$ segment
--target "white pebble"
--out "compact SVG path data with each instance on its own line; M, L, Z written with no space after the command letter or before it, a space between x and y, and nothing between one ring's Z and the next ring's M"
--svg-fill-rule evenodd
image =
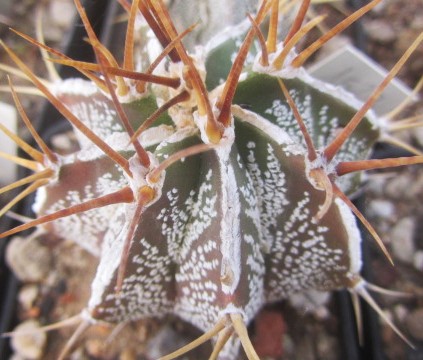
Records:
M397 319L402 322L406 320L405 319L408 315L409 314L409 310L404 305L400 304L394 307L394 312Z
M35 236L31 236L27 237L14 237L6 249L6 261L15 274L21 281L34 282L40 282L47 276L50 269L51 260L51 256L47 248L41 245L37 240Z
M414 219L411 217L405 217L398 221L394 227L390 235L393 253L396 258L406 263L412 264L415 252L414 239L413 240L415 227Z
M391 24L387 21L380 19L376 19L371 21L366 22L364 28L367 34L371 39L380 43L385 44L393 42L397 38L397 34L395 30Z
M31 308L36 300L39 293L37 285L30 284L23 287L22 288L19 292L18 299L20 304L24 310L27 310Z
M43 353L47 338L47 336L45 332L39 330L40 326L38 322L34 320L28 320L18 325L14 330L17 334L12 337L11 344L13 349L17 354L17 355L30 360L37 360L42 358Z
M402 201L406 199L410 199L410 195L409 191L410 187L410 184L413 184L414 179L407 174L401 174L398 176L394 177L388 181L385 188L386 194L393 199L397 199ZM411 198L415 196L411 195Z
M423 272L423 251L420 250L415 252L413 260L413 264L416 269Z
M393 203L387 200L380 199L376 199L372 201L369 203L368 214L374 216L386 219L388 219L392 218L395 214L395 207Z
M304 311L308 313L312 313L316 316L321 319L326 318L329 314L325 306L330 298L330 293L311 289L300 293L292 294L289 298L289 302L295 307Z
M423 308L420 308L410 313L407 317L406 322L406 326L409 333L416 339L422 342L423 338Z
M51 19L54 23L56 25L63 28L69 28L74 20L75 9L73 1L65 0L58 0L50 2L50 6L49 13Z
M413 133L414 137L417 141L420 146L423 146L423 128L419 127L421 128L417 127L419 128L414 129Z

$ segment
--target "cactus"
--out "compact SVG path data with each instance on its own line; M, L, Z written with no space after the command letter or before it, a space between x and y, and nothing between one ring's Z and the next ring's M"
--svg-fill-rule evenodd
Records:
M245 328L265 304L288 298L293 294L315 290L324 291L345 288L363 297L380 312L367 291L369 286L360 275L361 263L360 236L354 215L365 225L390 260L389 254L374 230L348 198L360 187L362 171L381 168L422 163L422 156L394 159L366 160L372 148L386 130L382 120L369 111L378 96L422 40L422 34L363 105L347 92L312 78L302 64L324 43L380 2L375 0L356 12L300 53L294 49L298 41L324 19L318 17L302 25L310 1L303 1L290 30L282 40L278 40L279 2L271 0L261 2L256 15L222 33L194 53L188 53L181 39L194 30L194 25L178 35L167 8L159 1L121 1L129 16L122 65L97 39L79 0L74 0L97 58L97 63L85 63L70 59L40 42L16 31L21 36L49 53L52 61L77 68L87 78L46 82L37 77L7 45L1 43L20 70L74 127L81 149L73 154L61 156L53 152L37 135L24 111L11 81L10 86L19 112L38 143L40 150L29 147L2 126L2 130L15 139L32 158L23 162L34 174L2 190L29 184L23 192L1 210L2 215L27 194L36 191L34 207L37 219L0 234L5 237L33 227L39 227L68 237L100 259L89 302L80 317L79 332L93 322L123 323L144 318L173 314L203 330L204 336L164 359L171 359L212 338L216 340L212 358L235 358L241 344L249 359L258 359ZM266 38L261 29L262 24L267 25ZM141 34L140 45L136 40L136 34Z

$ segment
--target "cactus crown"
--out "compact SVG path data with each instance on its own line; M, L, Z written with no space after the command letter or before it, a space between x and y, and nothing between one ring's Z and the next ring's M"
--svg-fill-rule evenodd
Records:
M39 146L39 150L32 148L2 126L2 130L16 141L33 160L13 159L35 173L4 188L2 192L27 184L27 188L0 211L1 216L29 193L37 191L34 209L38 218L3 233L2 238L36 226L66 235L101 259L92 286L92 295L82 320L78 333L92 321L124 322L172 313L202 329L206 333L192 344L166 357L170 360L218 334L212 357L234 357L240 341L249 359L258 359L245 328L264 304L286 298L298 292L347 288L373 303L359 274L361 266L360 236L354 217L354 213L372 234L389 259L389 254L371 226L347 197L358 189L361 170L422 163L423 156L395 159L365 160L384 128L369 109L423 38L419 37L368 100L362 106L349 94L312 78L301 65L326 42L380 2L375 0L353 14L300 53L295 50L297 42L324 19L320 16L303 24L310 1L303 0L290 29L281 42L278 26L282 8L277 0L262 0L255 16L217 37L195 54L188 53L181 40L195 30L195 24L179 34L162 1L149 0L119 1L128 13L128 23L122 61L118 61L97 38L79 0L74 0L98 63L86 63L71 59L38 41L16 31L21 36L49 53L53 62L75 67L87 78L48 82L38 78L8 46L2 44L19 69L74 127L82 148L74 154L63 156L53 153L38 135L24 111L11 81L10 88L20 114ZM137 34L142 34L141 45L137 43Z

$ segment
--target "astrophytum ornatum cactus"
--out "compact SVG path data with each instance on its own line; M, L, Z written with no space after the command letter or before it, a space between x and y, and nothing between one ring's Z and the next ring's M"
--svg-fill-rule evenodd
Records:
M422 157L376 160L364 160L385 129L381 121L368 110L420 41L421 35L364 105L347 92L312 78L301 65L325 42L376 5L380 0L372 1L300 53L294 49L298 41L324 18L318 17L302 25L310 1L303 1L291 28L282 41L278 42L279 1L260 2L257 14L239 25L226 30L190 55L181 41L195 26L178 35L167 9L159 0L120 1L129 16L122 66L95 36L80 1L75 0L97 58L97 64L75 61L25 35L19 34L50 53L53 61L76 67L88 78L49 82L39 80L7 46L2 44L20 69L74 126L82 149L66 157L55 154L37 136L21 107L18 97L11 84L12 92L21 114L42 150L26 148L34 160L25 162L36 174L17 184L31 183L22 195L37 190L34 209L39 218L2 234L6 236L39 225L73 240L100 258L97 273L93 281L91 298L80 318L82 328L95 321L119 323L172 313L202 329L206 334L193 344L165 358L169 359L217 335L213 357L234 358L241 342L250 360L258 358L248 338L246 327L264 305L302 292L346 288L373 303L359 274L361 266L360 237L354 214L361 220L386 252L375 232L347 197L356 191L360 183L360 171L422 162ZM135 34L141 34L140 45L136 45ZM262 25L268 29L266 40L261 29ZM2 211L7 211L16 201Z

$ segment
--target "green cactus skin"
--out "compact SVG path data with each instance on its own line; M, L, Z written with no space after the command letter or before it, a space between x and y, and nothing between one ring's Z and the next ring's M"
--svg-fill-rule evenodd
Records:
M265 304L289 298L293 294L314 290L325 291L344 288L359 292L364 283L360 276L361 263L360 236L353 212L343 198L336 194L327 201L327 191L312 174L313 170L322 169L330 181L350 196L360 185L360 173L337 176L336 168L338 164L367 158L382 130L377 118L369 112L330 162L322 154L361 106L350 94L314 79L301 67L295 68L288 64L279 69L261 65L259 47L256 43L236 85L236 91L232 99L230 124L222 129L218 143L212 140L195 94L183 73L189 64L170 61L160 75L172 78L177 75L182 83L177 89L160 85L148 85L144 94L134 92L134 80L124 79L129 88L129 95L118 99L133 129L137 129L164 103L183 90L191 94L190 100L178 103L163 114L137 138L151 161L148 166L143 165L120 119L115 100L90 80L72 79L51 84L50 91L63 105L129 164L129 173L89 140L80 128L75 128L82 150L60 158L53 167L55 174L46 185L38 189L34 208L39 218L127 189L132 191L132 197L72 215L42 225L50 231L65 235L98 257L100 261L92 286L91 298L83 315L86 320L119 323L174 314L208 333L218 322L238 313L247 325ZM197 71L205 80L213 113L217 116L220 109L215 104L222 94L223 84L233 75L232 60L241 53L239 46L248 29L244 23L213 40L203 48L201 56L192 55ZM317 151L317 157L313 160L298 121L277 80L282 79L294 101ZM169 157L208 143L210 150L184 157L160 172L158 178L149 177L156 167ZM240 344L236 339L227 344L220 354L220 358L234 358ZM139 217L139 192L147 187L152 195L144 204ZM154 38L140 50L144 60L155 43ZM321 219L315 219L323 203L327 207ZM142 2L147 8L142 14L154 13L152 5ZM130 240L127 255L124 249L128 236ZM244 346L246 340L239 334ZM289 56L295 58L293 49Z

